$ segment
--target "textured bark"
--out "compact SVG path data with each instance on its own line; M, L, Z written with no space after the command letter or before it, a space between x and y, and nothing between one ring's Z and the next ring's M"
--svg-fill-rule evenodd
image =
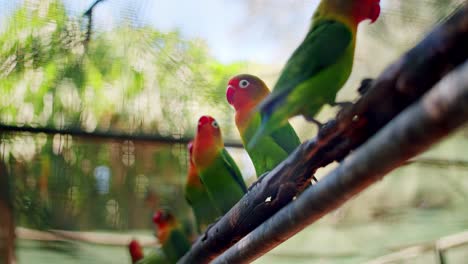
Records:
M355 195L381 179L384 175L403 164L409 159L421 153L459 127L468 122L468 61L443 80L419 101L406 109L368 141L354 152L334 170L312 188L308 188L294 201L289 204L216 259L213 263L248 263L269 251L326 214L337 208Z
M317 169L325 166L334 161L343 159L353 150L357 148L408 106L417 100L448 72L465 61L468 55L468 5L466 4L446 21L437 27L415 47L401 57L398 61L391 65L375 80L356 104L349 108L343 109L338 113L337 117L320 130L316 138L304 143L287 159L253 185L249 191L235 206L192 245L192 249L181 259L179 263L207 263L219 255L261 224L290 202L294 197L310 185L310 179ZM328 195L319 200L323 208L333 206Z

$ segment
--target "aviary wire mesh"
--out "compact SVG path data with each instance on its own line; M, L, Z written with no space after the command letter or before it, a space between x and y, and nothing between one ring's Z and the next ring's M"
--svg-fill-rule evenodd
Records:
M234 74L246 72L260 75L271 87L284 63L306 32L310 16L318 1L149 1L104 0L92 10L91 33L88 29L89 17L82 15L95 1L23 0L25 1L0 1L0 124L11 129L1 134L0 152L10 175L16 226L38 231L50 229L125 233L152 236L151 214L158 206L170 206L181 217L190 221L192 216L183 194L187 162L185 140L193 136L199 115L208 114L218 118L225 140L232 142L239 139L232 111L225 99L226 82ZM447 162L415 163L399 170L392 176L265 256L259 263L320 260L324 263L356 263L400 247L468 229L466 208L468 183L466 162L467 133L462 131L422 158ZM340 100L354 100L357 96L356 89L362 78L376 76L382 69L415 43L429 30L464 1L460 0L432 1L428 0L382 1L382 18L374 25L361 27L353 74L338 96ZM75 242L45 241L41 235L26 238L19 235L17 252L20 263L68 262L116 263L128 259L126 248ZM166 140L140 140L94 137L45 132L40 128L90 133L119 133L129 135L153 135ZM251 162L241 149L228 149L233 152L248 182L254 179ZM295 117L292 121L302 139L313 137L316 128ZM318 117L324 120L332 117L335 109L325 108ZM452 259L467 257L466 252L456 251ZM29 128L30 132L14 132L10 127ZM432 256L424 255L419 262L424 263Z

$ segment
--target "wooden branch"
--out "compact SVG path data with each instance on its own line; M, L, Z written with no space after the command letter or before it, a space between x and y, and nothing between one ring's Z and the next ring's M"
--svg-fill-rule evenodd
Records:
M59 129L47 127L18 126L0 124L0 131L8 132L29 133L37 134L42 133L52 135L58 134L102 140L117 141L123 141L127 140L158 143L177 144L186 144L193 138L189 137L179 137L181 138L170 137L154 134L135 134L112 131L98 131L88 132L75 128L71 128ZM231 141L225 142L225 146L229 147L242 148L243 146L241 142Z
M468 231L463 232L452 235L446 236L438 239L434 241L426 242L421 244L408 247L397 251L390 254L379 257L366 262L365 264L381 264L392 263L403 260L406 260L417 257L429 251L433 251L437 249L440 252L453 248L468 244Z
M454 167L462 169L468 169L468 161L462 160L443 159L433 158L415 158L417 159L410 160L409 163L412 164L420 164L426 166L430 166L434 167L445 168Z
M95 0L93 4L87 9L88 10L84 12L83 16L88 16L92 15L93 10L97 5L98 4L104 0Z
M320 130L317 137L304 143L287 159L253 185L249 191L231 210L209 229L201 238L196 241L189 252L181 259L179 263L206 263L213 259L242 238L290 202L297 194L310 185L310 179L318 168L323 167L336 160L342 160L349 152L362 144L404 109L417 100L449 71L464 62L468 56L468 4L461 7L452 17L434 29L427 37L395 63L388 67L372 84L370 88L354 106L339 112L336 119L330 122ZM331 197L327 197L321 201L323 207L333 206L329 201ZM264 240L268 245L271 241ZM265 202L268 197L271 202Z
M337 208L358 193L364 190L372 184L382 179L387 173L400 166L407 160L421 153L468 121L468 61L446 77L434 88L419 101L411 106L400 114L386 126L348 157L334 170L323 179L311 188L306 189L297 199L290 203L269 219L213 261L213 263L249 263L269 251L326 214Z
M67 241L82 242L110 246L127 246L132 239L137 239L142 246L158 246L159 244L157 240L154 236L134 235L126 234L120 234L88 232L80 232L60 230L51 230L45 231L37 230L21 227L16 227L16 235L18 239L44 241Z

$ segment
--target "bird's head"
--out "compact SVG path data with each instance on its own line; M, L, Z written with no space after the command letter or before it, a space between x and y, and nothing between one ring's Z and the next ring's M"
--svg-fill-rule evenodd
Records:
M153 223L161 230L166 228L174 222L174 216L169 212L165 210L158 210L153 216Z
M157 237L161 243L165 243L168 237L171 230L174 229L177 224L175 217L168 211L166 210L158 210L153 216L153 222L157 227Z
M217 121L212 117L206 115L201 117L200 118L198 122L196 140L198 144L205 142L209 145L214 144L218 145L220 142L222 145L222 140L221 131Z
M193 146L193 160L198 169L202 169L211 164L211 162L216 156L224 147L224 145L220 128L217 122L213 117L205 115L199 118L196 135Z
M351 1L354 3L353 10L353 15L357 22L358 23L367 19L370 19L373 24L378 18L380 14L380 0L358 0L356 1Z
M226 96L228 103L232 105L237 111L245 108L249 109L253 108L264 98L270 93L265 83L259 78L253 75L245 74L241 74L233 77L229 80L226 92Z
M142 248L140 244L137 240L133 239L132 239L128 245L129 251L132 259L132 263L136 263L136 262L144 257Z
M380 0L322 0L314 16L339 16L343 18L351 19L355 25L356 25L365 20L370 18L371 23L375 22L378 18L380 14Z

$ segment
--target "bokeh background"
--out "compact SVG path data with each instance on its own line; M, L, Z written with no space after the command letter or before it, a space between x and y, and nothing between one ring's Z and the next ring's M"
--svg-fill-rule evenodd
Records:
M91 32L88 16L82 16L95 1L53 0L0 0L0 113L1 159L7 166L17 234L16 252L19 263L130 263L126 247L110 242L99 243L45 238L29 231L50 229L85 232L89 237L113 234L153 239L152 212L157 207L171 207L179 217L190 220L192 216L183 196L187 159L185 140L193 136L198 116L206 114L214 116L219 122L226 142L240 142L234 122L234 112L225 99L226 82L232 76L239 73L256 74L272 86L283 65L305 34L318 0L202 0L198 1L180 0L167 1L153 0L104 0L92 10ZM464 128L411 163L399 169L333 213L328 215L260 259L255 263L360 263L400 249L429 242L468 230L468 128ZM361 23L353 72L349 80L338 96L338 101L352 101L358 97L356 90L362 78L376 76L460 5L464 0L381 0L382 14L375 24ZM241 148L231 147L230 151L239 164L248 183L255 181L255 173L248 157ZM446 251L447 263L465 263L468 258L468 244ZM298 116L291 120L303 140L314 137L316 128ZM434 251L426 251L410 259L394 263L437 263ZM80 132L136 135L132 138L79 136ZM326 106L317 118L324 121L332 117L337 109ZM74 131L75 135L45 133L45 129ZM319 178L337 164L333 164L317 172ZM14 132L26 127L44 132ZM139 135L152 135L154 140L138 140Z

